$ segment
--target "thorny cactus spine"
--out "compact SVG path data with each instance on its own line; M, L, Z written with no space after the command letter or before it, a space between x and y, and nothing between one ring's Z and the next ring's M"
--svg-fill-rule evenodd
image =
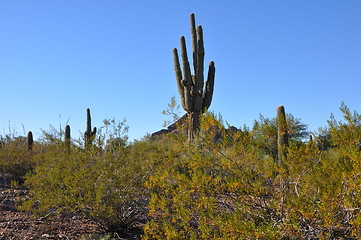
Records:
M187 112L190 117L190 122L188 134L188 140L192 141L194 132L199 128L199 117L201 112L209 108L212 98L214 86L215 70L214 61L210 62L208 71L208 75L205 88L204 85L204 54L203 33L202 26L195 27L195 17L193 13L190 15L192 42L193 64L194 73L192 76L190 65L188 59L185 39L183 35L180 39L182 61L182 68L181 70L177 49L173 48L174 66L178 91L179 92L183 109Z
M29 131L27 135L27 144L28 150L32 150L33 144L33 135L31 131Z
M277 117L278 137L278 163L281 164L283 163L287 156L288 137L288 133L287 124L285 110L284 106L280 105L277 108Z
M90 146L95 137L96 133L96 127L93 128L93 132L91 129L91 117L90 110L91 109L87 108L87 121L86 130L84 134L85 146Z
M70 126L68 125L66 125L65 130L65 143L66 147L68 150L69 152L70 150L71 137Z

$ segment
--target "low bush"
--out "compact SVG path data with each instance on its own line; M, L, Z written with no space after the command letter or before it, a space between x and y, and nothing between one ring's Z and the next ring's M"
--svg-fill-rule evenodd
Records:
M146 159L137 157L144 151L140 143L132 145L120 144L107 149L106 144L112 141L114 131L109 130L106 134L99 132L96 145L85 148L72 146L70 153L64 144L54 144L49 146L46 151L41 155L42 161L36 168L34 173L28 175L25 183L30 189L31 198L22 204L21 209L30 211L39 216L65 211L78 212L98 220L110 231L116 231L131 226L141 213L146 215L147 189L143 187L143 183L150 172L151 164L147 164ZM106 121L106 128L113 127L113 130L122 131L125 125L116 125L115 121ZM117 136L117 142L126 143L126 131Z
M236 141L230 139L221 123L209 114L202 121L199 136L203 139L190 145L183 142L174 143L174 151L179 153L172 158L164 160L163 165L167 167L155 172L146 183L151 192L151 199L149 207L152 220L146 224L144 239L308 239L336 239L341 238L356 239L360 234L360 210L361 204L360 187L360 152L354 138L360 139L360 127L359 116L344 112L347 123L331 121L329 125L329 131L334 146L340 146L322 152L314 141L303 143L297 139L289 143L287 160L279 167L272 155L264 154L263 145L259 144L259 137L240 131L236 132ZM215 131L222 134L220 141L212 142Z
M326 128L315 139L303 142L307 132L304 124L292 117L294 125L287 150L287 158L279 165L275 159L277 134L273 121L260 120L253 129L232 129L225 127L220 116L207 113L201 120L200 128L192 143L188 143L186 133L180 125L177 132L128 143L125 122L117 123L113 120L105 120L104 127L100 128L92 146L83 147L82 142L72 144L70 151L55 134L48 131L40 145L46 150L40 153L35 144L33 151L0 151L0 156L15 166L16 159L22 163L29 161L31 167L22 166L28 173L25 184L30 188L31 197L20 208L41 216L64 211L79 212L100 221L112 232L131 227L137 221L146 222L143 239L355 239L361 235L361 151L360 147L361 131L361 118L357 112L353 113L343 104L340 108L344 115L344 121L336 121L332 116ZM321 136L327 136L327 148L321 147L324 140ZM2 157L14 154L14 159Z
M42 148L41 144L35 142L33 145L32 150L28 150L26 139L25 137L6 137L1 140L0 147L0 173L16 179L21 180L26 174L34 169L37 164L37 155L41 154Z

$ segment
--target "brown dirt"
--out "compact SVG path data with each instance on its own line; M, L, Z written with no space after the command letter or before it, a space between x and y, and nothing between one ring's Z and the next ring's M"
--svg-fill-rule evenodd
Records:
M128 233L116 234L107 233L105 229L100 224L93 220L85 218L79 214L73 213L66 213L58 215L51 215L40 218L35 218L26 212L18 211L16 207L17 203L24 200L28 197L28 190L23 187L12 187L10 183L11 179L0 175L0 240L21 239L27 240L34 239L101 239L102 237L109 236L105 239L140 239L141 229L131 229ZM112 234L112 238L108 237Z

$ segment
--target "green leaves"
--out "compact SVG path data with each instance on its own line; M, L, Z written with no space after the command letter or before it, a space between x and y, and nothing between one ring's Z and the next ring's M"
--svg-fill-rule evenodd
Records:
M139 144L135 144L130 147L127 143L125 134L127 129L123 122L117 124L114 120L105 120L105 126L101 128L98 137L103 140L97 143L100 147L108 144L106 152L94 146L83 149L73 146L71 153L64 150L67 146L57 145L49 146L46 152L41 155L43 160L35 169L35 173L27 175L26 184L30 189L31 198L22 205L21 209L29 211L39 216L43 216L50 212L69 211L80 212L101 222L111 230L118 230L130 226L140 214L145 214L146 208L147 191L143 186L151 167L146 158L138 158L139 154L145 151Z
M359 189L361 178L359 165L349 163L348 159L353 159L352 163L360 160L356 152L345 153L343 149L331 149L322 152L316 144L299 141L307 134L305 126L292 116L288 115L291 140L289 145L287 158L282 166L278 166L273 158L265 154L263 145L259 144L259 140L270 138L276 143L277 130L274 119L266 119L261 117L261 121L256 123L252 132L238 131L231 142L222 123L209 113L201 119L200 131L191 146L180 142L169 142L173 147L168 149L174 156L161 162L167 167L156 170L147 183L152 195L149 207L151 216L153 220L146 225L144 239L297 239L311 237L328 238L332 235L336 236L354 238L360 234L360 209L361 195ZM353 142L358 133L357 115L353 114L347 124L333 123L330 133L332 139L344 147ZM219 135L218 141L214 141L215 134Z
M287 115L288 130L290 141L287 147L287 157L280 167L271 153L277 145L276 119L260 117L250 132L247 128L239 129L224 126L221 116L207 112L200 118L201 124L193 142L189 145L183 130L176 134L165 135L161 138L128 143L125 123L107 119L99 131L92 147L84 149L74 144L70 153L63 151L66 147L58 136L47 132L46 151L39 151L39 144L35 142L33 151L27 151L25 144L21 152L15 141L0 149L0 159L3 167L6 163L13 167L29 163L35 169L27 176L26 185L30 188L31 198L23 204L22 209L31 211L41 216L62 211L79 211L102 222L111 230L118 230L134 223L140 214L144 217L149 209L149 218L144 230L144 239L290 239L313 238L327 239L333 236L340 238L356 238L361 235L361 168L361 158L359 144L361 137L361 116L356 112L352 113L346 106L341 105L344 121L338 121L332 116L327 127L323 132L333 148L320 148L319 138L308 142L302 141L308 133L305 125L291 115ZM167 111L172 114L176 103L172 101Z

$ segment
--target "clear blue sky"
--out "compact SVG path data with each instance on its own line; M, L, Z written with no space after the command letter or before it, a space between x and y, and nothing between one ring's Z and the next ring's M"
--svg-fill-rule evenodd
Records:
M100 126L105 118L126 119L129 126L129 138L136 139L160 129L167 117L161 114L174 95L179 100L173 69L172 49L179 46L179 36L184 35L190 48L189 14L194 11L197 23L203 26L205 42L206 62L214 59L216 67L215 92L210 110L222 114L224 120L237 127L246 125L251 127L261 112L266 117L274 117L278 105L283 104L287 111L300 118L313 130L327 125L330 114L334 113L337 119L341 119L338 108L343 100L352 110L360 112L361 88L361 0L271 0L198 1L194 0L173 1L69 0L2 0L0 4L0 84L1 88L0 121L1 134L7 133L9 125L21 134L31 129L37 139L42 129L49 129L49 124L58 127L69 119L73 136L85 130L86 108L90 107L94 126Z

